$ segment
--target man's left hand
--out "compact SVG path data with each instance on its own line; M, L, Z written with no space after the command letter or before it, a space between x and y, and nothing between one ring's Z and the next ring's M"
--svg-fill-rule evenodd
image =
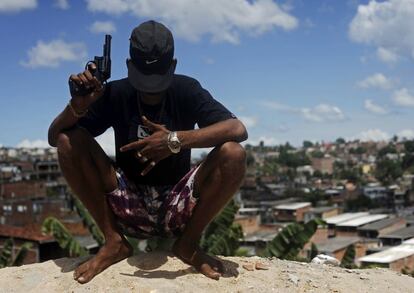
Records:
M148 127L152 134L144 139L133 142L121 147L119 151L123 152L131 150L137 150L137 156L142 158L146 158L145 163L146 161L147 165L141 173L142 176L144 176L160 161L166 158L172 154L168 147L167 140L168 135L170 131L163 125L152 122L142 115L142 120L145 126Z

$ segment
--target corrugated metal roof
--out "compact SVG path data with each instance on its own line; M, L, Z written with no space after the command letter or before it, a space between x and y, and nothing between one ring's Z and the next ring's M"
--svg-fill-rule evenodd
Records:
M358 212L356 213L344 213L336 216L330 217L325 220L327 223L328 224L333 224L335 225L339 223L343 222L360 217L365 216L370 214L367 212Z
M316 207L311 209L311 212L316 213L321 213L329 211L331 211L338 208L339 207L331 206L324 206L322 207Z
M380 220L373 223L370 223L358 228L358 230L363 231L377 231L383 229L396 223L402 220L402 218L389 218L381 220Z
M311 206L311 203L309 202L293 202L295 203L290 203L278 205L275 207L276 209L287 210L294 210L302 208L309 206Z
M357 227L383 219L387 218L389 216L386 214L377 214L375 215L368 215L349 220L349 221L342 222L336 225L339 227Z
M390 263L400 259L408 257L412 255L414 255L414 245L410 244L401 244L401 245L376 253L365 256L358 259L358 261L362 262L375 263Z
M378 238L391 238L404 239L402 240L408 239L414 237L414 226L411 226L404 228L385 234Z
M333 253L339 250L347 247L352 244L356 243L360 241L360 237L332 237L334 238L329 238L325 241L324 242L316 243L317 248L319 252L326 253Z

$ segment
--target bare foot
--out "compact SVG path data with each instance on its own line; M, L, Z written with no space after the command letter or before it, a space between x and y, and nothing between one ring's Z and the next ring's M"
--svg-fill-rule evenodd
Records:
M179 238L174 244L172 251L176 256L184 262L190 265L195 267L199 272L208 277L217 280L224 274L224 267L221 261L211 256L206 253L200 248L196 246L188 244L186 245L183 240L182 242Z
M132 248L128 242L124 239L120 240L108 240L105 244L93 258L80 265L74 272L74 279L83 284L88 282L98 274L104 270L111 265L120 261L128 257L132 254Z

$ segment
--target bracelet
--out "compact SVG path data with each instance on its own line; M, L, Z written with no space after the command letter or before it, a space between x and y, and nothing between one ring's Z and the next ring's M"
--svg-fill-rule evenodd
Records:
M69 100L68 105L74 117L75 116L76 118L80 118L86 115L88 111L88 109L85 110L80 112L76 112L76 111L73 107L71 101L72 100Z

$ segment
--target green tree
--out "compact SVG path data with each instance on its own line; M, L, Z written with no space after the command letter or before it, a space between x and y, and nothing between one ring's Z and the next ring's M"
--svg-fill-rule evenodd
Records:
M378 207L381 203L377 202L362 194L356 198L351 200L347 200L345 203L345 210L348 212L354 212L362 210L366 210Z
M355 266L354 259L355 261L355 256L356 254L354 245L353 244L348 246L343 257L340 265L342 266L340 267L350 268L354 268Z
M261 169L262 174L265 175L269 176L277 175L279 170L278 158L266 158L264 162L263 166Z
M376 178L381 181L384 185L388 185L393 183L396 179L402 176L403 172L402 168L401 163L400 161L396 161L385 158L383 158L378 162L376 167L375 174Z
M296 260L299 252L315 233L319 225L323 225L325 223L319 219L313 219L305 224L293 223L287 226L278 233L274 239L267 243L265 250L263 252L263 256L268 257L274 256L281 259Z
M313 158L322 158L324 157L324 153L322 152L317 150L317 151L312 152L311 155Z
M404 143L405 151L409 153L413 153L414 151L414 140L408 140L410 141L405 141Z
M313 147L313 143L310 141L305 140L304 142L303 140L303 146L304 148L308 148Z
M11 238L4 241L2 250L0 250L0 268L3 268L9 266L20 266L23 262L26 256L28 251L32 246L32 244L28 242L24 242L13 259L14 242L12 238Z
M384 157L388 154L396 154L397 152L397 151L394 145L388 144L388 145L379 150L378 155L379 158L383 158Z
M336 144L342 144L346 143L345 139L340 137L336 139Z
M239 247L239 243L243 236L243 232L241 226L234 223L234 218L239 208L232 199L223 210L207 227L204 232L200 245L202 249L209 253L217 255L231 256L236 254Z
M318 189L315 189L310 192L305 194L304 199L304 200L312 203L312 206L316 206L318 202L326 199L326 197L323 191Z
M318 255L318 250L316 245L314 245L316 244L312 242L311 245L310 256L310 260L311 260Z
M254 156L253 156L252 152L247 152L246 163L248 167L254 166L255 162Z
M42 232L46 234L51 235L55 238L61 248L68 252L68 254L72 257L78 256L82 256L87 254L87 250L82 246L79 243L67 229L59 220L54 217L47 217L42 224Z
M103 234L92 217L88 211L81 202L76 196L72 195L74 202L75 209L82 220L84 225L87 227L93 237L100 247L104 244L104 238Z

